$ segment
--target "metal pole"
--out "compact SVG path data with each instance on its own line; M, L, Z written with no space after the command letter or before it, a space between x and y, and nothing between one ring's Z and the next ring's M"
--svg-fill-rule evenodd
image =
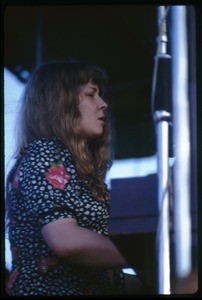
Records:
M187 41L186 6L173 6L171 10L172 23L172 49L173 65L172 69L173 89L173 118L175 153L174 176L174 231L175 253L176 263L175 261L176 274L178 278L188 275L191 270L191 224L190 201L190 139L189 116L188 84L188 58Z
M167 119L168 115L169 114L165 111L158 112L157 134L158 148L158 152L157 156L158 162L157 166L158 172L158 195L159 217L159 225L157 233L157 243L158 265L158 290L159 294L170 294L170 248L169 225L169 196L168 192L169 178L169 172L168 149L168 135L169 125Z
M158 263L158 290L159 294L170 294L170 242L169 235L170 229L169 222L169 196L168 192L169 182L169 162L168 158L169 140L169 124L171 116L170 111L170 69L170 55L167 54L167 28L166 19L167 11L165 6L158 6L158 23L159 27L158 48L155 60L155 64L152 93L153 115L156 127L157 141L157 159L158 181L158 198L159 216L156 240Z

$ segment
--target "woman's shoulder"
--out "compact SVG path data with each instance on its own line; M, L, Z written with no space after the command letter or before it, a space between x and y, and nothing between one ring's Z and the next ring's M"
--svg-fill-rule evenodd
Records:
M43 139L38 139L30 142L23 150L23 151L29 155L36 156L38 155L42 156L46 155L44 156L54 157L63 155L67 157L71 158L71 154L68 148L63 145L59 140L60 139L53 139L41 138Z
M41 138L42 139L37 139L30 142L28 144L26 148L28 150L40 149L46 148L48 147L55 148L57 144L57 139L53 139Z
M36 139L28 143L28 144L25 148L25 149L30 151L32 150L39 149L37 150L41 149L41 150L45 149L49 148L48 149L65 148L62 143L61 143L59 139L55 138L51 139L46 138L42 138L40 139Z

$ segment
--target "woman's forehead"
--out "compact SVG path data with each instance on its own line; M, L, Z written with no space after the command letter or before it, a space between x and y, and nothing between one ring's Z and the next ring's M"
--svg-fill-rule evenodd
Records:
M99 90L99 86L91 81L88 82L88 83L84 85L84 89L88 88L87 89L89 88L94 90L97 91Z

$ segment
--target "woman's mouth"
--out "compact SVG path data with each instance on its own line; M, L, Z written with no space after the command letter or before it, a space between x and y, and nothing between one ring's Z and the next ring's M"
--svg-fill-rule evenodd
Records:
M97 119L100 120L104 122L105 122L105 117L103 116Z

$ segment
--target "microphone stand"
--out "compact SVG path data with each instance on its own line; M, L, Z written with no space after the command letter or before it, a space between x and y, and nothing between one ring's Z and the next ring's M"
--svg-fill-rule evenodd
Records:
M170 294L170 241L169 234L170 230L169 221L169 196L168 192L169 182L169 124L171 119L170 106L170 64L171 56L167 54L167 45L166 10L165 6L158 6L158 21L159 25L158 50L155 59L154 81L153 84L153 97L152 101L153 103L153 116L156 127L157 141L157 160L158 182L158 200L159 216L156 240L158 263L158 290L159 294Z

